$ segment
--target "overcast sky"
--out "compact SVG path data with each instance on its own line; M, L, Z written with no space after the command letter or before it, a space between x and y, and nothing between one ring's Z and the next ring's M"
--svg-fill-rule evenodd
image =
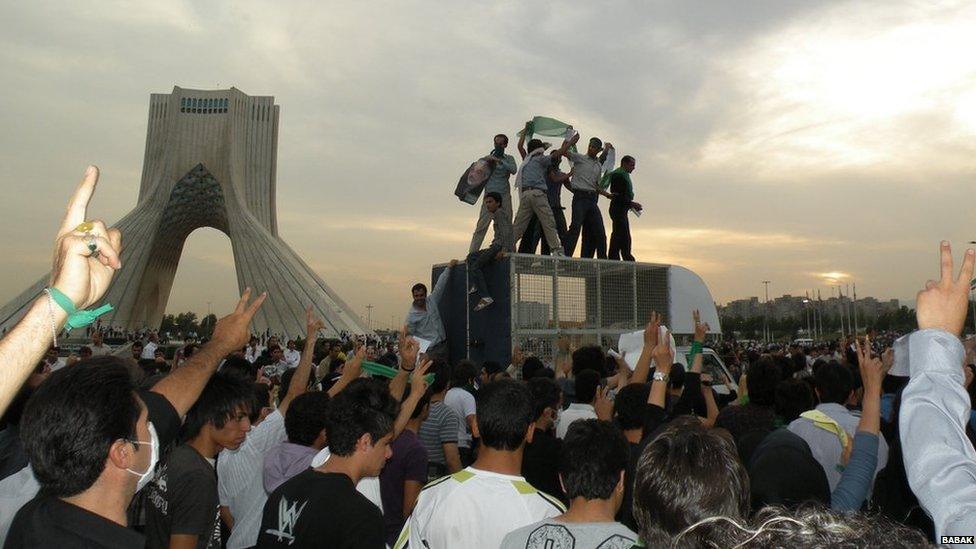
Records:
M681 264L701 274L718 302L761 294L763 279L772 280L770 295L829 289L826 273L857 283L859 294L910 300L926 279L937 275L937 242L944 237L960 244L976 237L971 200L976 163L976 4L969 2L786 2L604 1L600 2L256 1L53 2L34 0L0 4L0 69L4 90L0 109L0 182L3 186L0 301L9 300L49 269L51 244L65 201L87 163L99 164L103 174L91 214L114 224L135 205L141 174L150 93L169 93L173 86L204 89L236 87L251 95L274 95L281 109L277 180L280 235L363 316L370 302L375 328L402 320L412 282L430 279L430 264L464 255L477 212L451 194L458 176L471 161L489 150L494 133L513 134L534 114L571 122L587 138L595 134L638 159L634 190L646 213L632 222L637 260ZM229 239L213 229L202 229L190 235L167 309L226 312L237 292Z

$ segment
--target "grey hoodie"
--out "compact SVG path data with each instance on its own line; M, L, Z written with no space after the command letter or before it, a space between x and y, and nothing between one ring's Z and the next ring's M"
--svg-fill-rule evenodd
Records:
M269 451L265 457L264 463L263 482L265 490L269 494L286 481L310 467L312 460L319 450L311 447L288 442L284 442Z

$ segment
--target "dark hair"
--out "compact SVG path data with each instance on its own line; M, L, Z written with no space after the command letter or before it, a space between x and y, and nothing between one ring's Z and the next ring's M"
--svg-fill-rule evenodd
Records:
M528 152L531 152L543 146L543 142L538 138L534 138L529 141L527 149Z
M613 413L614 420L619 427L624 430L638 429L643 427L650 389L650 383L633 383L626 386L617 393L614 400Z
M271 407L271 387L265 383L253 382L247 377L248 382L252 383L254 398L250 415L250 421L254 423L258 420L263 408Z
M801 352L798 352L791 355L790 359L790 368L783 372L785 378L787 378L798 372L805 370L807 363L805 354Z
M541 371L546 369L542 361L538 357L530 356L524 359L522 366L522 380L529 380L537 376Z
M451 378L451 369L449 364L445 361L441 359L435 359L427 372L434 375L434 381L430 384L429 389L432 394L437 394L442 392L448 388Z
M25 450L37 479L44 493L59 497L67 497L79 494L92 486L103 472L110 447L117 439L135 440L137 423L143 406L137 397L128 371L122 359L108 356L79 361L70 368L63 368L53 373L36 389L25 407L20 431ZM142 445L134 445L137 451L142 451Z
M588 500L609 499L621 480L621 473L625 470L629 457L628 443L619 429L609 423L595 419L586 419L573 422L565 435L559 465L559 473L568 499L582 497Z
M306 392L293 399L289 406L284 419L285 430L290 443L306 446L311 446L325 427L330 398L327 392Z
M506 147L509 142L509 138L504 134L498 134L494 136L494 139L502 138L504 140Z
M418 401L411 415L411 419L417 419L423 411L423 409L429 405L432 393L428 389L421 397ZM409 397L409 392L405 391L401 401L401 406Z
M428 292L427 287L425 284L421 283L417 283L413 285L411 289L411 293L413 293L419 290L423 290L425 294Z
M630 155L626 155L621 158L621 164L628 163L635 163L635 158Z
M91 348L87 346L83 346L79 348L79 356L84 358L91 357L93 352Z
M392 432L394 422L400 406L389 392L386 383L380 380L365 378L360 378L353 381L331 401L325 423L331 454L339 456L351 456L355 451L358 440L365 434L369 434L371 442L375 444L381 438Z
M814 408L814 394L807 382L797 379L782 380L775 388L775 403L774 408L776 415L780 416L784 422L788 423L798 418L801 413Z
M750 364L747 370L747 390L750 403L765 406L773 406L775 402L775 387L781 380L781 370L779 365L769 357L762 357L757 361Z
M853 381L850 370L845 366L836 361L832 361L819 369L814 376L817 392L822 403L831 403L844 404L847 400L853 388Z
M477 422L483 445L493 449L507 451L518 450L523 444L529 427L535 420L532 396L527 386L523 383L512 380L500 380L485 385L476 395Z
M582 371L587 369L601 372L604 362L604 355L601 347L594 345L581 347L572 353L572 371L575 377Z
M454 368L451 378L452 387L462 387L466 385L474 378L478 376L478 370L475 364L469 360L460 360Z
M503 202L502 197L500 193L496 192L487 192L489 193L485 193L485 198L490 198L494 199L500 206Z
M542 377L537 377L528 381L527 383L532 399L534 419L538 420L547 408L558 409L562 394L562 390L554 380Z
M682 417L674 420L645 448L638 462L635 474L633 511L642 541L649 547L668 546L673 536L693 524L708 517L723 516L738 519L748 516L750 505L749 477L739 459L735 446L731 439L703 426L697 418Z
M255 398L253 382L234 374L218 372L209 379L200 396L188 412L181 433L181 439L185 441L192 439L198 435L205 425L210 424L217 429L221 429L231 417L243 407L250 416Z
M482 363L482 369L490 375L503 371L503 369L500 363L496 361L487 361L487 360Z
M239 375L254 380L257 371L257 367L246 359L240 356L228 356L219 370L222 372L235 373Z
M601 380L600 375L597 371L589 370L583 370L576 376L574 380L575 398L578 403L590 403L595 399Z
M685 381L685 373L686 375L685 367L679 363L673 363L669 378L669 382L668 384L670 388L678 390L683 389Z

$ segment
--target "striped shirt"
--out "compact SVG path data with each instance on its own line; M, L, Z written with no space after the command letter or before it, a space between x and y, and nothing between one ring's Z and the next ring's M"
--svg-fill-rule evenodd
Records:
M429 461L446 465L446 460L442 444L451 443L457 443L459 434L464 424L456 412L442 401L431 402L428 417L421 425L418 435L424 447L427 451Z
M513 530L564 513L565 509L559 500L532 487L523 477L502 474L470 467L430 483L421 491L414 509L393 548L430 549L453 548L478 549L498 549L504 537Z

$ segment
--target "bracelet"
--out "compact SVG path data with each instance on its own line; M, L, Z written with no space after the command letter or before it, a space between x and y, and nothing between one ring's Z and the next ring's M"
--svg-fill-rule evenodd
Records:
M69 329L82 328L90 325L100 316L113 310L113 308L110 304L106 304L94 310L78 310L75 306L71 299L53 286L45 289L50 299L61 307L68 315L66 323Z
M696 354L702 354L703 350L703 343L696 341L692 342L689 354L689 357L693 358Z
M52 335L53 343L53 347L58 348L57 337L57 329L55 317L54 312L54 301L51 292L48 288L43 291L47 294L48 300L48 310L51 322Z

